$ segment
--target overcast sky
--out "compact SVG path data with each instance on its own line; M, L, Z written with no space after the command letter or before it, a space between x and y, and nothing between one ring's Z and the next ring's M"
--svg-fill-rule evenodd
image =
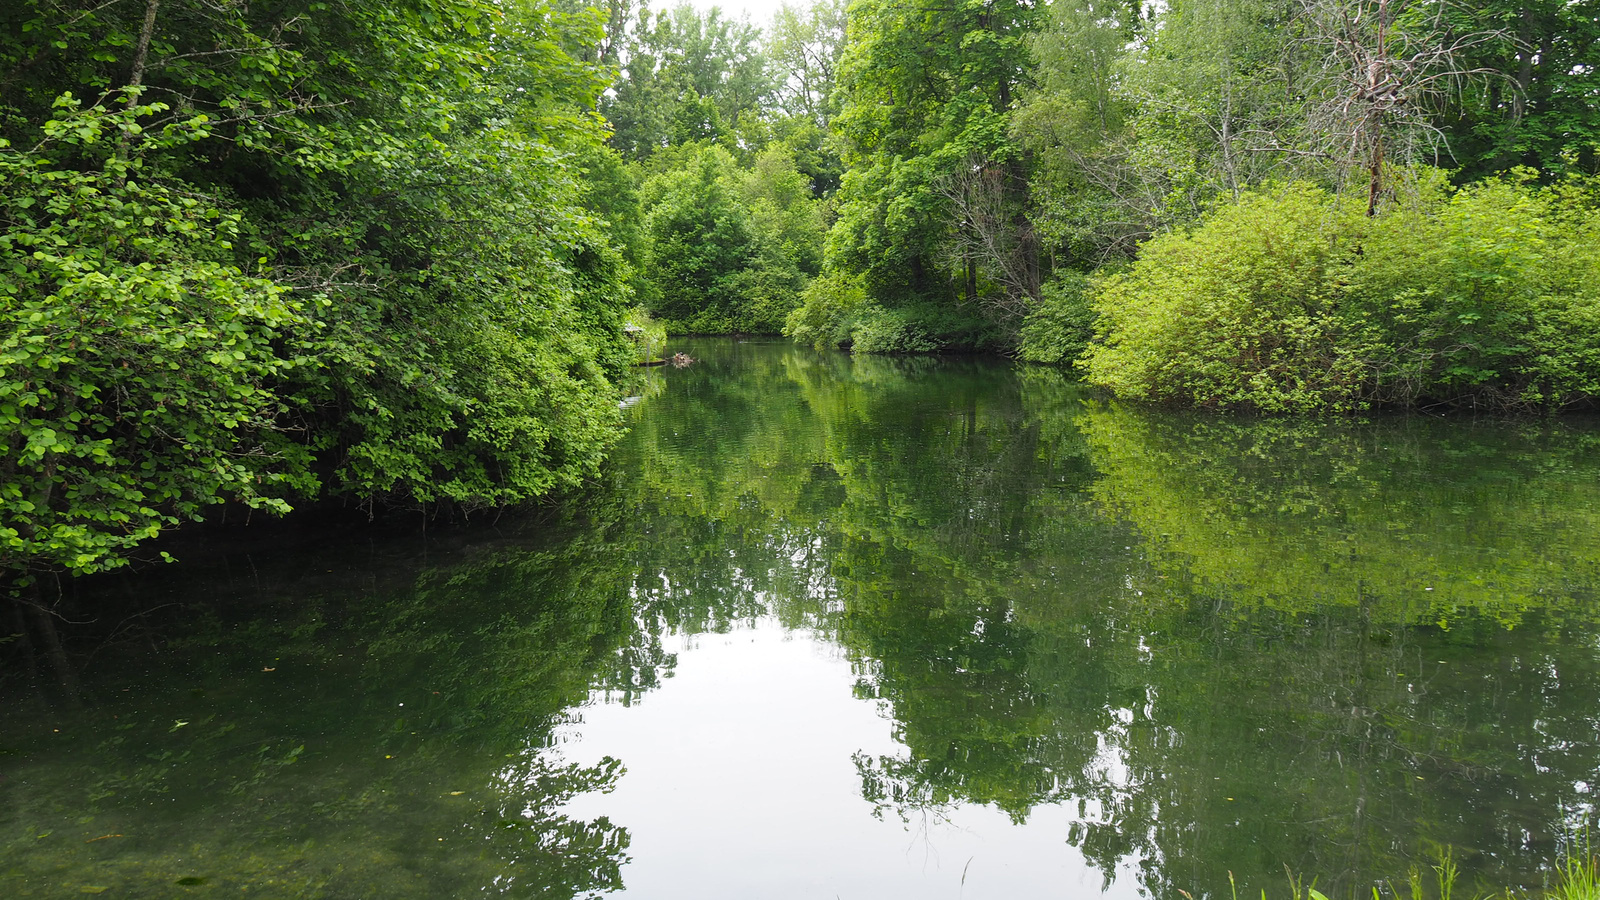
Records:
M719 7L727 17L735 19L747 14L752 23L764 29L770 24L773 15L784 0L692 0L693 4L703 11L715 6ZM676 0L666 0L666 2L652 2L651 7L657 9L666 8L676 4ZM788 0L792 5L805 6L805 0Z

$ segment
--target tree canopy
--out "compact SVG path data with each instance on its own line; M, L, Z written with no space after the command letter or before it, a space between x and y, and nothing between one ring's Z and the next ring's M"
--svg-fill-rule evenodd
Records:
M341 495L357 503L466 511L541 496L589 477L618 432L613 383L628 353L619 325L628 268L605 224L585 207L584 164L606 154L595 104L608 78L565 48L599 41L595 19L542 4L428 0L378 7L316 2L245 6L170 0L110 4L25 0L0 12L0 244L6 259L0 278L0 412L6 423L0 561L11 577L28 581L43 571L90 572L124 563L137 543L224 500L277 511L303 499Z

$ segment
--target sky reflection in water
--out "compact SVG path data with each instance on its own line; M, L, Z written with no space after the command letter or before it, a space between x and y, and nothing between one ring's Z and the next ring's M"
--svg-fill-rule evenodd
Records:
M624 871L629 894L666 898L877 898L892 897L965 898L1068 897L1100 893L1104 878L1065 842L1071 814L1059 804L1036 810L1020 825L994 808L955 805L917 812L904 820L891 810L878 814L861 796L856 754L891 755L901 752L879 703L851 697L856 676L838 648L803 631L789 631L770 618L726 633L676 637L670 644L680 659L674 676L638 705L589 704L558 738L571 760L589 765L607 755L628 761L614 792L577 799L568 811L579 819L606 815L632 834L632 860ZM1138 897L1127 879L1105 896Z
M649 373L606 481L565 508L473 530L222 532L178 549L184 564L75 586L60 658L0 646L0 896L174 896L176 891L283 897L874 897L1227 896L1230 871L1244 896L1284 894L1286 866L1334 896L1363 896L1454 847L1464 890L1538 884L1572 830L1594 814L1600 757L1600 430L1583 421L1251 420L1119 408L1099 402L1054 372L977 359L863 358L723 340L689 344L694 367Z

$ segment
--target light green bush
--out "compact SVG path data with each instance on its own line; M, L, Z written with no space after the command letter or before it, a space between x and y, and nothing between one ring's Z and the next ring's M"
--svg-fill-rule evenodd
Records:
M1415 190L1373 219L1358 206L1303 183L1247 196L1215 212L1192 232L1153 238L1129 271L1097 282L1093 304L1100 317L1097 338L1082 362L1090 380L1126 398L1275 412L1436 403L1510 408L1592 404L1600 393L1600 193L1594 182L1572 181L1544 189L1517 175L1452 191L1435 172L1407 172ZM1035 331L1049 336L1043 318Z
M1100 318L1099 339L1083 359L1089 379L1124 397L1216 407L1249 407L1273 412L1351 406L1358 401L1363 374L1360 363L1367 336L1349 332L1338 314L1342 280L1365 227L1359 209L1309 185L1299 184L1248 196L1220 210L1193 232L1162 235L1147 242L1131 270L1105 279L1097 289L1093 307Z
M1480 183L1452 193L1440 186L1375 220L1361 254L1353 259L1343 317L1371 328L1379 335L1364 362L1370 372L1365 395L1375 401L1405 403L1431 401L1464 402L1501 407L1571 404L1600 395L1600 226L1591 190L1578 181L1543 190L1517 177Z

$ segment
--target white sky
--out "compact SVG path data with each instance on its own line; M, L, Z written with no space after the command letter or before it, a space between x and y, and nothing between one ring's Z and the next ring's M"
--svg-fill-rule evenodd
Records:
M719 7L727 17L735 19L747 14L751 22L765 30L769 25L773 15L782 4L784 0L691 0L694 6L703 11L708 10L713 6ZM674 0L652 2L652 8L663 8L676 4ZM806 6L806 0L789 0L791 5Z

